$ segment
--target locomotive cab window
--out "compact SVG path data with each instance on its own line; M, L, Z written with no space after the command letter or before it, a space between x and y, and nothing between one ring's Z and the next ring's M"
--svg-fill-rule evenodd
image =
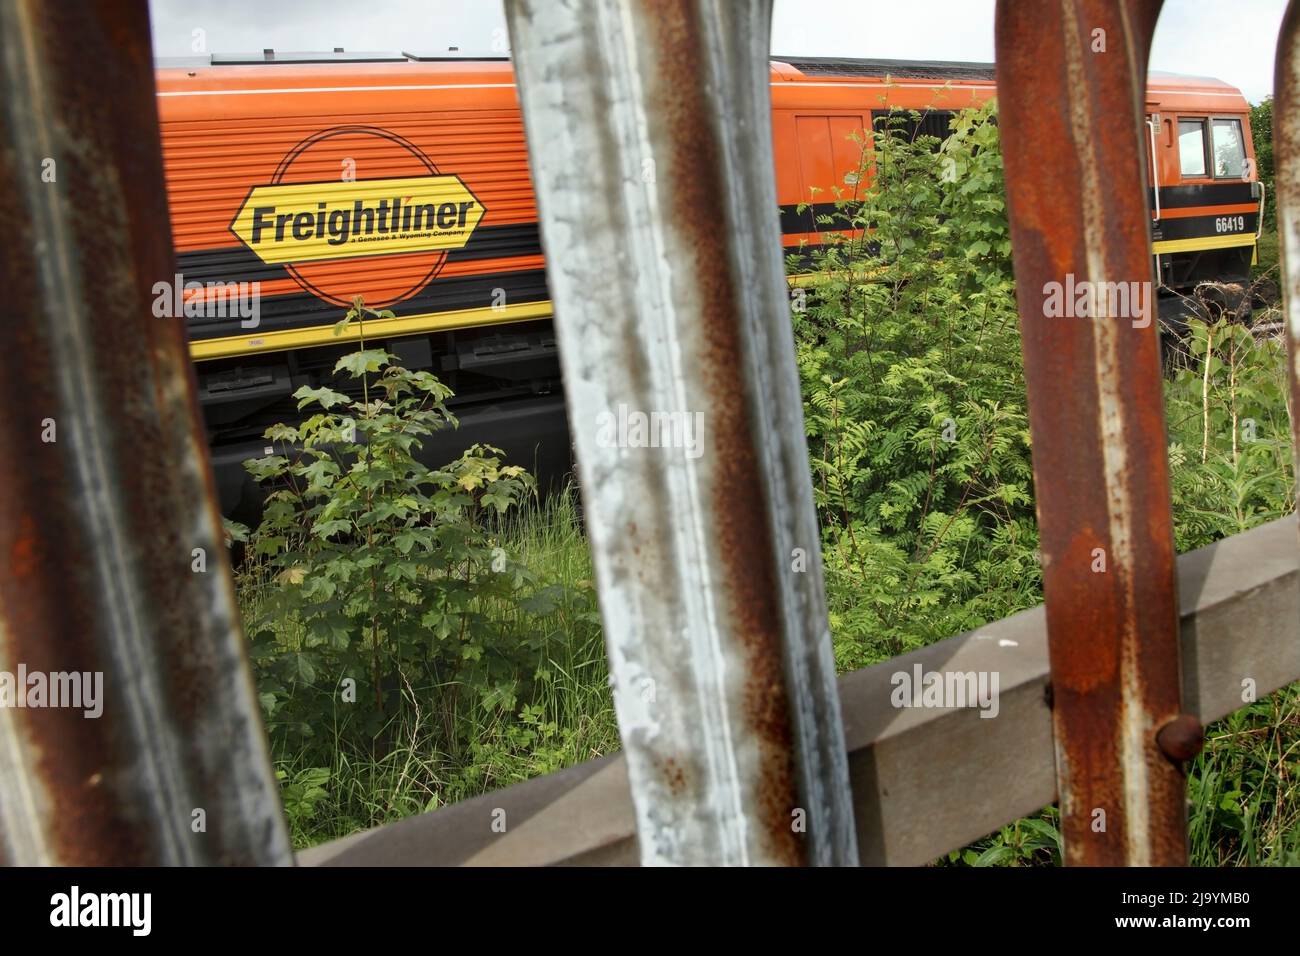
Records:
M1180 170L1182 177L1206 176L1205 121L1200 119L1180 119L1178 123Z
M1238 179L1242 178L1246 158L1240 119L1216 119L1212 121L1213 137L1214 175L1217 178L1227 178Z

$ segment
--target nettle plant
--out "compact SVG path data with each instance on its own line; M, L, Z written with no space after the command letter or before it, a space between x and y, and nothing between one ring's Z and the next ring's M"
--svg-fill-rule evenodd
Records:
M245 538L253 560L266 564L270 581L249 625L263 704L273 728L310 735L316 722L345 714L367 733L377 736L407 701L437 700L450 721L459 695L469 691L482 702L513 707L517 654L482 611L493 599L512 600L530 582L528 572L495 544L490 522L518 504L533 490L533 479L521 467L502 464L501 450L477 444L444 468L430 468L417 458L423 437L457 424L445 402L452 392L429 372L404 369L386 350L365 348L364 337L360 349L339 359L335 371L339 388L303 386L295 394L300 410L311 413L297 425L277 424L266 431L278 453L246 462L248 473L271 488L260 525ZM355 321L392 314L370 310L358 298L335 332ZM325 693L294 693L306 686Z
M1038 601L1039 585L1025 393L998 135L993 104L955 114L949 139L917 134L919 114L900 110L881 122L863 145L861 168L833 198L837 214L820 218L825 244L812 252L813 281L793 316L816 498L826 538L823 551L839 667L859 667L1006 615ZM791 272L808 268L792 259Z
M1189 319L1186 346L1191 363L1177 369L1166 390L1166 414L1169 425L1172 498L1176 521L1175 536L1179 552L1190 550L1292 513L1296 506L1292 453L1286 347L1279 334L1261 331L1280 324L1280 311L1273 309L1254 316L1255 326L1243 325L1231 312L1207 319Z

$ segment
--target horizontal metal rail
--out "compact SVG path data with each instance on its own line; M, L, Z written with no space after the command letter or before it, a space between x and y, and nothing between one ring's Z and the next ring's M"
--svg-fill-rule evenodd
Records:
M1046 616L1041 606L841 678L839 685L863 865L923 865L1057 799L1051 713L1047 703L1048 671ZM304 865L634 865L639 857L625 759L618 754L301 852L298 860ZM1293 625L1300 615L1300 581L1295 542L1296 517L1288 517L1178 557L1183 698L1189 711L1206 725L1300 678L1300 645ZM914 674L917 666L925 673L999 673L998 718L982 719L976 709L895 708L891 700L899 674ZM509 833L495 833L491 825L498 808L512 821Z

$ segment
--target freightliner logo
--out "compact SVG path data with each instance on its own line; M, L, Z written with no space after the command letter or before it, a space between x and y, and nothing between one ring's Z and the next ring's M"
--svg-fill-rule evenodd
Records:
M282 269L307 292L333 304L348 305L359 293L370 306L394 305L427 291L447 260L448 252L465 247L487 210L459 175L443 173L419 147L394 131L371 126L347 126L324 129L301 141L286 154L267 181L250 189L228 228L264 264Z
M465 246L485 210L456 175L429 176L345 182L264 185L252 189L230 228L265 263L275 265L351 257L455 249Z

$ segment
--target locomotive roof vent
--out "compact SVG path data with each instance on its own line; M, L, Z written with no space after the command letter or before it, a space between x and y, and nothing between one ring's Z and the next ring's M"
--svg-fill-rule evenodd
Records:
M183 68L206 67L212 65L212 58L210 54L194 54L183 56L154 56L154 64L156 68Z
M881 77L890 76L898 79L995 80L995 64L980 62L904 60L831 57L787 57L773 55L771 59L788 65L807 75L834 76L858 76Z
M450 61L510 61L509 52L462 50L457 46L450 46L444 51L428 51L424 50L408 51L403 51L403 55L412 61L423 62Z
M331 51L281 52L268 47L260 53L213 53L211 59L211 65L261 65L269 63L305 64L326 63L402 62L407 58L399 52L347 52L341 47L336 47Z

